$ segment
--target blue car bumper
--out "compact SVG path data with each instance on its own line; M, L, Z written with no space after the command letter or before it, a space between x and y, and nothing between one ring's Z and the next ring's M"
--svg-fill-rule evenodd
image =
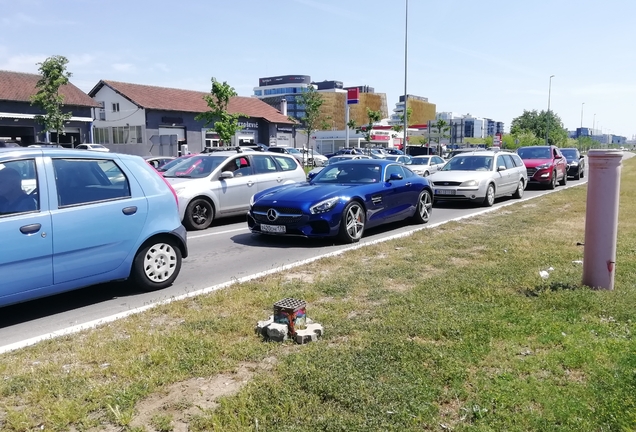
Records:
M268 218L268 209L258 208L252 208L247 215L247 221L249 229L254 233L258 233L274 235L299 236L306 237L321 238L335 236L339 233L342 211L339 205L338 207L326 213L309 215L294 209L277 208L273 207L277 212L277 217L272 220L271 214Z

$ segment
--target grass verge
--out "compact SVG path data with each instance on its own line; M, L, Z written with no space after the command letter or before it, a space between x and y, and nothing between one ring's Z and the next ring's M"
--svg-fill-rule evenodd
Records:
M636 429L636 350L634 318L636 267L636 157L623 165L615 291L595 291L581 286L583 249L575 243L584 241L585 187L573 188L470 219L419 232L407 238L375 245L208 295L166 305L90 331L50 341L0 356L0 429L4 431L67 430L193 431L294 430L338 431L375 430L463 430L620 431ZM304 346L263 342L252 332L256 322L269 316L272 303L286 296L307 299L309 316L326 326L323 340ZM551 267L550 278L543 280L538 273Z

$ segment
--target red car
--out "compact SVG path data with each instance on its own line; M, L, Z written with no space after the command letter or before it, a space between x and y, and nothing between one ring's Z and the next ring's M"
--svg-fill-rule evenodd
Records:
M532 146L519 148L517 152L523 161L527 169L528 183L540 184L546 186L550 189L554 189L558 180L560 185L567 185L567 161L560 151L558 147L552 145L550 146Z

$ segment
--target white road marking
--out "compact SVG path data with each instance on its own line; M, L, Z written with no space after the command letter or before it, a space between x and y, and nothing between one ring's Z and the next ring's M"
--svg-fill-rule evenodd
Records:
M136 314L140 313L158 306L189 298L206 294L238 284L250 281L265 276L308 264L323 258L338 256L348 251L408 236L415 232L425 229L431 229L450 222L462 220L489 213L511 205L527 201L552 193L586 184L587 180L577 183L559 187L554 190L550 190L535 196L510 201L495 207L486 208L477 212L436 223L413 228L408 231L377 239L360 243L335 251L261 272L246 276L177 296L175 296L120 313L38 336L0 347L0 354L30 346L45 340L76 333L85 330L95 328L104 324ZM220 232L200 235L192 238L220 234ZM241 231L242 229L224 231L227 232Z
M223 231L203 234L192 236L188 235L188 240L189 240L206 237L216 235L224 234L241 231L245 231L249 229L246 226L245 228L241 228Z

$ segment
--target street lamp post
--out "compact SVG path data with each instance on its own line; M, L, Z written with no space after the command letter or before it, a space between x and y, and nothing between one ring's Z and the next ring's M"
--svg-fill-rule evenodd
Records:
M581 114L581 130L583 127L583 108L585 104L585 102L582 103Z
M404 112L403 116L404 122L403 126L404 130L403 139L403 144L402 148L405 154L407 150L406 146L407 146L408 121L407 102L408 95L407 94L407 80L408 40L408 0L406 0L405 17L405 43L404 64L405 62L404 71Z
M551 89L551 81L554 76L555 75L551 75L549 79L549 93L548 100L547 121L546 131L545 144L549 146L549 138L550 118L550 109Z

